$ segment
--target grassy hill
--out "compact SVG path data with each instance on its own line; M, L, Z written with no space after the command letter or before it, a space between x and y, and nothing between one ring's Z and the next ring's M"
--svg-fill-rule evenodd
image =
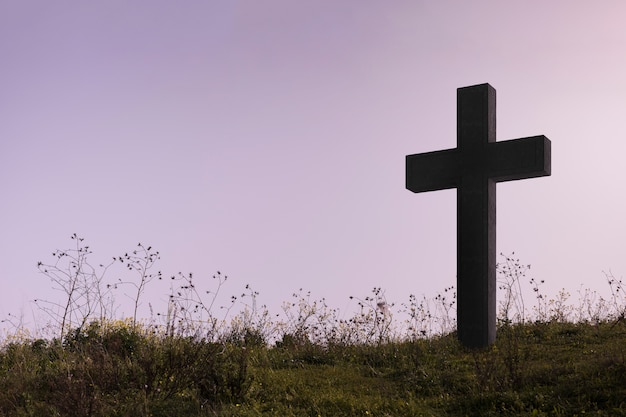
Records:
M496 345L484 350L472 351L459 347L454 334L410 341L367 344L315 344L305 338L287 334L270 347L252 331L217 343L192 337L159 335L148 329L123 323L93 323L85 328L69 332L63 339L14 341L6 343L0 352L0 416L378 416L626 416L626 326L621 320L595 324L548 322L500 326Z
M140 321L137 310L146 286L163 278L161 272L153 269L160 253L143 245L112 259L110 264L91 267L89 247L74 233L75 248L54 252L52 263L38 262L39 270L65 298L60 301L35 299L36 306L50 318L51 336L45 338L25 336L18 321L2 320L13 325L15 331L0 343L0 416L310 416L626 416L626 295L622 280L606 274L611 296L606 299L589 290L581 291L578 307L571 307L564 289L556 298L547 298L540 289L543 282L525 276L531 267L505 255L497 268L500 294L497 343L483 350L462 349L451 329L455 329L455 290L450 286L431 300L410 295L407 303L388 305L382 288L374 288L370 296L356 299L354 316L329 307L324 299L316 300L301 290L283 305L280 319L257 302L258 293L248 286L223 307L217 300L227 277L219 272L210 281L216 287L207 289L189 273L170 277L171 288L163 314L158 311L147 325ZM123 289L134 301L134 316L124 321L115 320L115 294ZM531 316L522 296L522 284L530 283L534 301ZM118 264L129 274L111 281L106 272ZM241 311L231 310L237 305L245 307Z

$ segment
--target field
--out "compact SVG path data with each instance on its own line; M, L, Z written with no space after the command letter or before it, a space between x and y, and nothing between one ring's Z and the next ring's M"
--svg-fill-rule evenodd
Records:
M251 416L264 415L287 416L553 416L618 416L626 413L626 326L620 322L593 324L538 323L500 327L497 344L485 350L469 351L459 346L453 334L421 340L364 345L318 345L289 336L269 348L253 335L236 340L215 343L187 337L160 336L121 324L104 328L95 322L83 330L69 333L64 341L33 340L6 344L0 354L0 416Z
M159 253L143 246L112 260L128 269L131 279L107 284L104 265L99 273L89 265L89 248L74 234L75 249L54 252L54 263L38 263L41 271L65 297L58 301L37 301L38 307L50 318L49 335L31 335L10 317L2 321L14 327L0 344L0 416L499 416L626 416L626 300L621 279L606 275L612 296L603 298L593 291L581 291L577 305L568 304L569 294L564 291L552 299L541 293L541 282L526 276L529 267L508 256L498 265L499 305L497 343L485 349L471 350L458 345L455 333L455 290L448 287L432 299L411 297L400 306L387 305L382 288L374 288L370 296L354 300L358 308L346 319L335 309L301 291L283 306L283 318L272 317L257 301L258 294L247 285L242 295L232 298L226 313L237 305L245 307L225 317L214 303L228 278L217 272L212 290L202 291L191 274L171 277L173 285L166 311L145 322L137 317L137 307L147 285L163 276L152 269ZM121 285L135 290L135 316L120 320L114 318L115 292ZM532 309L523 299L522 285L529 285L534 296Z

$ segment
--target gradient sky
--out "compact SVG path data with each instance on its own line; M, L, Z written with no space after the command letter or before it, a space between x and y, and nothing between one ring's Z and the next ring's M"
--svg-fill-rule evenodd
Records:
M37 320L31 299L60 297L36 268L37 261L52 262L51 251L71 247L71 233L82 235L93 250L93 265L132 249L139 241L157 248L163 257L157 267L167 275L187 271L206 281L217 269L231 277L224 292L236 294L248 283L260 293L260 301L276 309L301 287L343 309L352 295L366 297L374 286L384 288L388 302L407 302L409 294L431 296L456 282L456 194L454 190L415 194L404 189L404 155L456 147L456 88L488 82L497 90L498 141L543 134L552 141L552 176L497 185L497 251L512 253L532 265L531 276L546 281L545 292L552 294L565 287L575 300L581 286L608 293L603 271L625 275L626 83L626 3L619 1L347 1L231 0L197 1L52 1L5 0L0 3L0 189L2 201L0 220L0 317L22 315L27 324ZM145 300L159 306L166 302L167 289L153 287Z

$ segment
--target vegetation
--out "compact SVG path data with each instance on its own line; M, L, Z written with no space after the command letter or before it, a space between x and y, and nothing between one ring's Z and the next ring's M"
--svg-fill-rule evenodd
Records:
M60 288L65 298L62 302L39 302L56 327L55 335L45 338L29 337L18 329L0 347L0 416L479 416L626 416L626 326L623 319L626 307L621 280L606 274L612 295L608 300L584 290L576 307L568 306L566 292L551 300L540 292L541 283L527 277L529 266L507 256L499 266L502 293L497 342L482 351L461 348L453 331L454 288L449 288L431 300L409 297L408 303L397 307L406 319L395 319L381 289L376 287L368 298L356 299L357 309L350 319L340 319L336 310L300 291L283 308L283 319L271 317L265 308L256 305L257 293L246 286L243 310L226 315L242 296L232 298L224 310L213 305L227 277L216 273L214 291L201 291L191 274L175 276L166 312L145 323L136 318L142 292L152 279L162 279L160 272L150 272L159 254L139 245L137 250L112 260L125 266L138 281L105 282L107 265L96 272L82 256L90 253L80 241L77 246L50 265L40 264L40 270ZM131 289L134 317L124 320L113 319L115 289L125 284ZM521 283L529 283L535 295L534 307L530 312L521 295Z

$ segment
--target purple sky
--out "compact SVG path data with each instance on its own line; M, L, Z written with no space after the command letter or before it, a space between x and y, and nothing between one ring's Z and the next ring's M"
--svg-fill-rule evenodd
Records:
M626 89L626 4L622 2L550 1L509 2L325 1L95 1L91 2L7 0L0 3L0 190L3 204L0 219L0 317L23 314L26 323L36 320L30 299L60 297L35 267L38 260L50 262L52 250L70 247L72 232L87 238L95 265L145 242L162 252L159 267L167 276L182 270L207 280L217 269L231 277L225 293L239 293L246 283L260 292L260 301L276 309L301 287L343 309L350 295L365 297L375 285L385 288L388 302L407 302L409 293L431 296L456 282L456 195L454 190L414 194L404 188L404 155L456 147L456 88L488 82L498 91L498 140L545 134L552 142L552 177L498 184L498 251L515 254L532 266L532 277L546 280L546 292L553 295L564 286L576 299L580 286L608 292L602 271L611 269L618 278L625 274ZM144 301L162 306L168 290L154 287Z

